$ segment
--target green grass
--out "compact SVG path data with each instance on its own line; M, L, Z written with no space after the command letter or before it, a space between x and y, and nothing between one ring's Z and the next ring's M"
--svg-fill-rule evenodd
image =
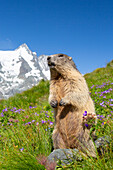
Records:
M36 86L31 89L24 92L20 94L17 94L7 100L1 100L0 103L0 156L0 169L14 170L19 169L46 169L52 169L53 165L44 166L46 161L46 158L51 152L53 144L52 143L52 134L54 123L53 112L48 102L49 90L49 81L41 81L38 86ZM96 112L98 116L98 122L96 128L96 136L101 137L107 135L112 139L113 137L112 131L113 127L113 92L113 61L108 63L106 67L97 69L93 72L85 75L86 80L88 84L92 99L94 100ZM96 170L107 169L113 169L112 149L112 140L109 145L105 146L105 152L100 157L97 153L97 159L91 158L83 158L83 161L79 162L73 161L71 165L67 165L63 167L60 165L58 169L81 169L87 170L92 169Z

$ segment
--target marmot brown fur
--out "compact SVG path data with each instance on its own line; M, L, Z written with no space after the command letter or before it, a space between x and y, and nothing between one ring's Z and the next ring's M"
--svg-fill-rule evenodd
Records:
M50 90L49 101L50 105L54 108L55 126L53 133L53 139L54 149L65 148L76 148L87 154L91 156L96 156L95 151L95 147L90 137L90 130L89 128L84 126L83 123L83 114L86 110L91 115L92 113L92 117L96 119L95 110L93 102L89 94L89 92L88 87L84 78L77 69L71 57L68 56L63 54L57 54L49 56L48 55L47 61L48 59L48 64L50 68L51 77L50 84Z

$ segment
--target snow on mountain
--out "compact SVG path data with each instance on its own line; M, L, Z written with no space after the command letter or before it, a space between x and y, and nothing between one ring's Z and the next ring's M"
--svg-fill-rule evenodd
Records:
M47 55L42 55L38 57L38 61L41 68L43 74L45 75L46 79L50 80L50 71L48 71L49 69L47 63Z
M38 57L37 56L36 52L32 52L28 47L26 44L23 44L16 49L17 50L11 51L0 51L0 99L7 98L15 94L15 93L19 93L30 88L35 85L42 79L49 80L50 78L50 72L47 63L47 56L45 55Z

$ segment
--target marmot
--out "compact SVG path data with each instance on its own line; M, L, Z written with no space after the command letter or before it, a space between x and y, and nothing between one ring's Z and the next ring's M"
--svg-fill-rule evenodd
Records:
M80 73L76 67L76 66L72 60L72 58L67 55L63 54L54 54L56 55L51 55L47 57L48 65L50 68L51 77L50 84L50 90L49 101L50 105L54 108L55 125L52 138L53 138L53 141L54 149L65 148L76 148L89 155L95 157L96 155L95 151L95 147L91 138L90 137L90 128L84 126L83 123L83 113L86 112L95 119L96 119L96 117L94 105L89 93L88 87L84 78L81 73Z

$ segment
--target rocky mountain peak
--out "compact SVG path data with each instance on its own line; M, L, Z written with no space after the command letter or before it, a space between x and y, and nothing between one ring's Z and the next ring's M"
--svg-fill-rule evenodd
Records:
M23 44L19 46L16 50L18 50L22 48L29 49L29 48L26 43L23 43Z
M27 53L32 55L33 53L29 48L26 43L25 43L21 45L14 51L27 52L29 52Z
M30 88L33 86L37 85L38 83L41 79L46 79L44 80L50 79L50 74L49 69L47 63L47 56L45 55L43 55L39 57L37 57L36 53L31 51L28 46L25 43L21 45L15 50L13 51L0 51L0 99L7 98L15 94L16 93L21 93L21 92Z

